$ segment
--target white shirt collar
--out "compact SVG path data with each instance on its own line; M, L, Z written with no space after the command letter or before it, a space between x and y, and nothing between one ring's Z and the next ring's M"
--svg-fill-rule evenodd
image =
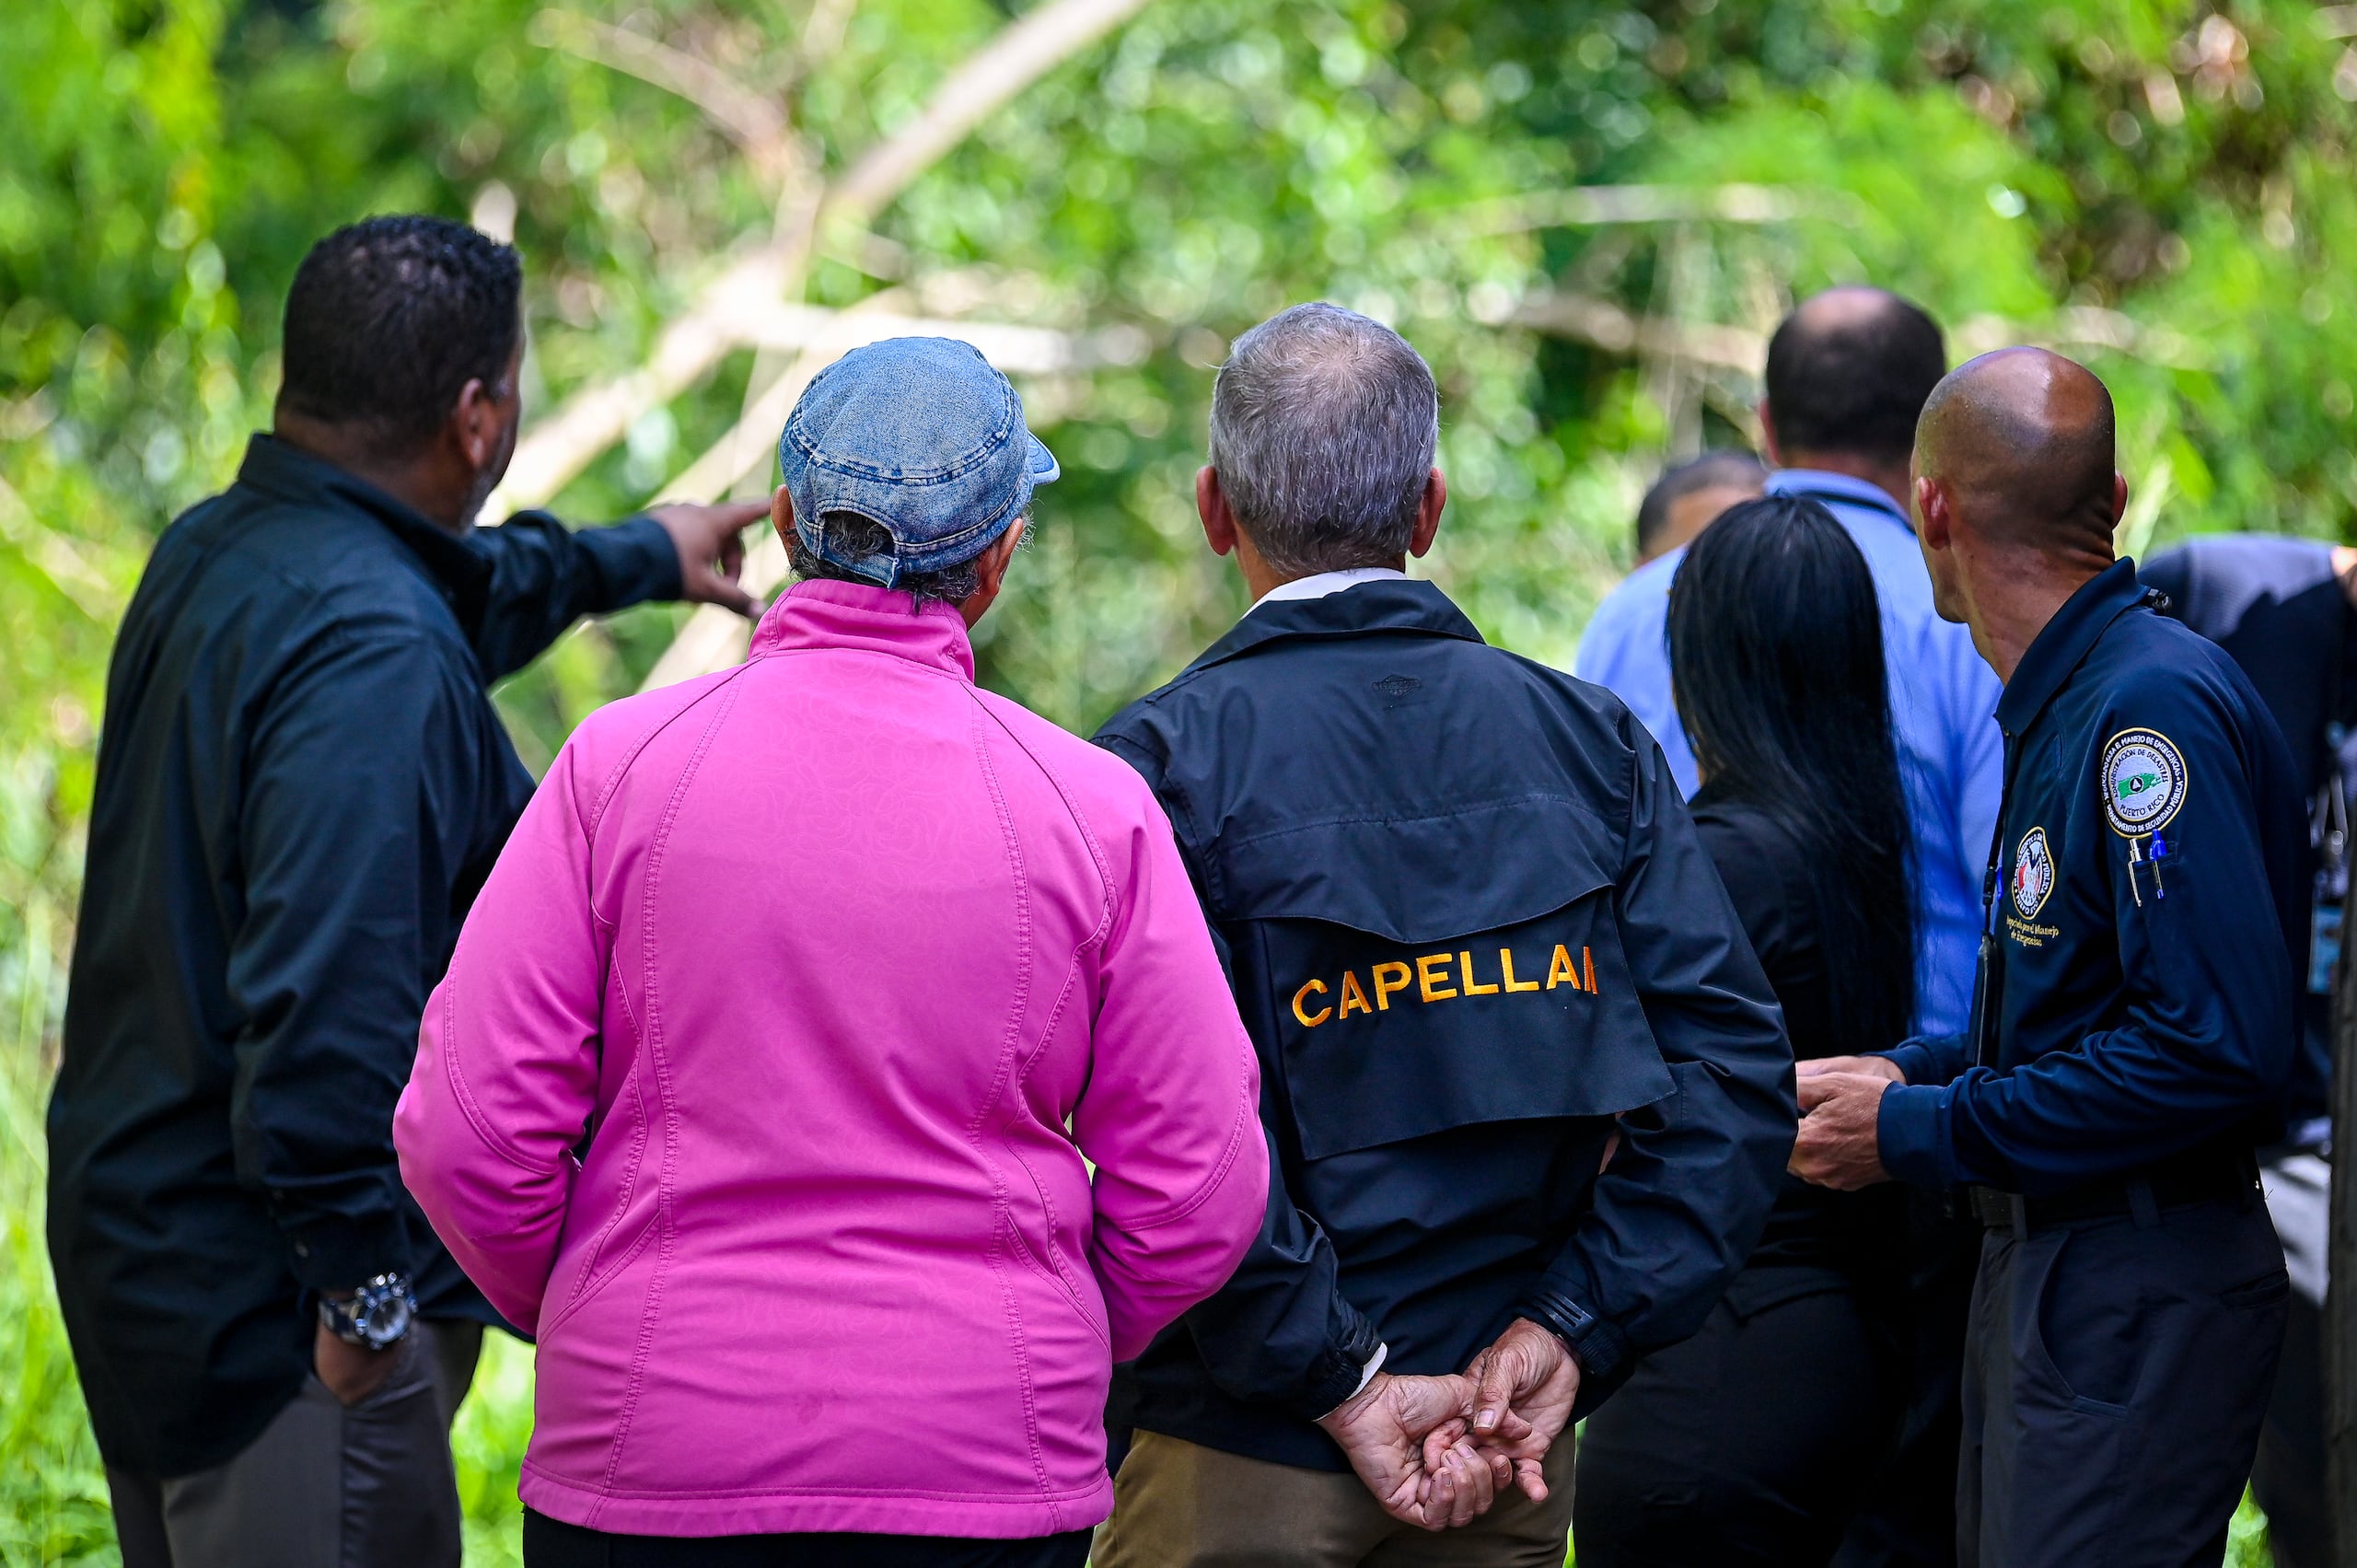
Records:
M1367 567L1325 572L1288 581L1271 589L1254 603L1251 609L1280 601L1320 598L1368 582L1390 580L1407 580L1407 573L1397 569L1379 567Z

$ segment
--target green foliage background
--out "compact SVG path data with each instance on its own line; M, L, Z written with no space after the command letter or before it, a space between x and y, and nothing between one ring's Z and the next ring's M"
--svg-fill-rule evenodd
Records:
M1746 369L1518 328L1530 301L1569 294L1655 323L1763 331L1794 296L1836 280L1872 280L1914 294L1976 345L2031 334L2078 345L2119 395L2134 550L2190 531L2255 528L2343 537L2357 505L2356 10L2289 2L1922 0L1162 0L998 114L884 214L858 261L818 266L807 297L842 306L896 282L929 308L1050 326L1142 328L1153 351L1139 366L1025 383L1036 424L1066 461L1005 607L983 627L984 679L1076 728L1175 669L1241 609L1240 588L1201 551L1189 500L1211 375L1228 337L1288 301L1324 296L1395 321L1436 366L1455 503L1431 567L1495 641L1564 663L1595 601L1626 564L1632 500L1664 454L1746 440L1754 387ZM693 106L558 47L565 24L530 0L25 0L0 17L0 1563L111 1559L104 1499L40 1247L41 1103L54 1051L110 635L154 537L175 511L225 482L273 393L277 302L305 247L332 225L393 208L467 215L494 185L512 198L528 269L533 407L631 366L739 238L767 232L772 192ZM990 0L863 0L836 54L795 96L795 122L830 168L906 120L951 64L1008 19ZM527 759L542 763L583 714L640 680L681 616L651 607L577 630L499 694ZM752 357L741 354L632 432L561 498L566 516L599 521L644 502L736 418ZM807 0L578 0L586 12L700 53L764 93L784 82ZM1581 184L1785 187L1805 198L1787 220L1502 226L1494 202ZM458 1440L480 1561L513 1556L515 1457L528 1423L528 1357L496 1346ZM2247 1519L2237 1555L2264 1551Z

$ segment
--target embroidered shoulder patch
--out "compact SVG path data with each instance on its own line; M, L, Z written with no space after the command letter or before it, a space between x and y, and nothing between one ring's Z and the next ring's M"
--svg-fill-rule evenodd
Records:
M2029 829L2018 844L2011 881L2011 898L2018 915L2025 920L2034 919L2051 892L2055 880L2055 869L2044 828L2040 826Z
M2180 808L2188 785L2187 769L2180 752L2167 738L2151 729L2134 728L2119 731L2106 743L2100 773L2106 816L2114 831L2127 837L2141 837L2163 828Z

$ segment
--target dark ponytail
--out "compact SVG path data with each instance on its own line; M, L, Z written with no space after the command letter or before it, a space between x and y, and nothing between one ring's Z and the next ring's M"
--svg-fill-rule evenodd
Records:
M1829 511L1813 500L1772 495L1728 509L1690 545L1671 587L1668 618L1675 701L1702 773L1717 794L1766 811L1794 834L1811 863L1834 1014L1844 1038L1826 1043L1837 1054L1885 1049L1911 1032L1915 1000L1910 832L1889 714L1885 652L1875 586L1860 550Z

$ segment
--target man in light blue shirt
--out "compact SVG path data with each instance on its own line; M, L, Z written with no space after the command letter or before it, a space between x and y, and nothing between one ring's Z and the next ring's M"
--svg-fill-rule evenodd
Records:
M1766 482L1770 494L1807 495L1825 504L1864 552L1880 595L1894 726L1916 840L1919 1033L1945 1035L1967 1028L1981 915L1981 885L2002 785L2002 737L1992 716L2001 687L1962 625L1941 620L1905 509L1913 425L1924 399L1945 370L1940 331L1918 308L1879 290L1847 286L1816 296L1789 316L1771 340L1761 416L1775 471ZM1698 785L1695 761L1673 703L1666 626L1668 586L1685 552L1678 549L1638 568L1600 604L1579 646L1574 673L1612 690L1656 738L1681 788L1690 795Z
M1915 834L1918 1033L1961 1033L1968 1026L1982 913L1982 887L2003 788L2003 738L1993 715L2002 687L1961 625L1940 620L1908 512L1909 462L1919 412L1946 367L1940 329L1916 306L1878 289L1844 286L1811 297L1783 321L1770 343L1760 416L1774 471L1766 489L1820 500L1860 546L1878 589L1900 772ZM1867 1509L1851 1523L1834 1568L1942 1568L1955 1562L1958 1393L1966 1310L1980 1249L1980 1225L1948 1217L1935 1196L1911 1199L1906 1253L1912 1362L1907 1419ZM1699 785L1693 756L1674 706L1666 627L1668 587L1683 556L1682 549L1641 565L1599 607L1580 645L1574 672L1614 691L1655 736L1679 784L1689 794Z

